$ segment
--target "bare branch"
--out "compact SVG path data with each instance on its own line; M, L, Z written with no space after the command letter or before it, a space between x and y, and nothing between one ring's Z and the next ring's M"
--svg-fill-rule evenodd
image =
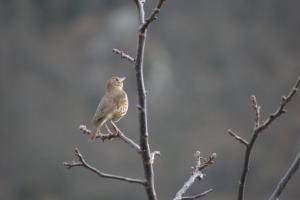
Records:
M157 3L156 9L155 7L150 15L141 26L140 29L142 31L146 30L150 24L152 22L157 19L157 16L160 11L161 8L163 4L166 0L159 0L158 5Z
M129 55L124 52L124 51L114 48L112 51L114 51L112 52L121 56L121 58L125 59L131 62L132 63L136 62L135 61L135 59Z
M253 127L257 128L260 124L260 108L262 107L258 106L257 100L255 95L252 95L251 98L251 105L255 113L255 126Z
M196 171L198 172L194 172L184 184L181 189L177 192L175 198L172 200L181 200L183 195L192 185L197 178L201 180L202 178L203 180L204 174L200 171Z
M137 48L137 52L135 66L137 84L138 100L139 115L140 133L140 143L141 153L143 161L144 171L145 177L147 181L147 185L145 187L147 194L149 200L157 200L157 197L155 189L154 178L153 164L154 158L151 154L151 152L148 137L147 113L146 94L143 71L144 65L143 61L144 59L144 53L147 31L148 26L158 13L164 1L160 0L157 6L157 8L153 15L154 16L150 15L150 19L145 20L145 16L144 5L145 1L141 0L134 0L137 7L139 18L139 35Z
M255 128L254 126L252 137L249 144L248 144L245 152L244 161L241 177L239 183L238 200L243 200L244 198L244 192L246 179L249 168L249 163L252 150L254 144L260 133L262 133L265 129L269 127L273 121L286 112L285 107L292 99L298 90L298 89L300 85L300 76L299 76L295 84L288 94L287 96L283 96L280 104L276 111L269 116L266 120L261 123L263 124L259 124L259 117L260 115L259 110L259 106L257 106L257 103L256 98L252 98L252 108L253 106L256 113L255 126Z
M110 140L114 138L120 138L122 140L137 151L140 155L141 151L140 146L134 142L134 141L127 137L126 137L124 133L122 133L119 129L119 133L117 134L104 134L102 133L98 134L96 138L99 138L103 140L101 141ZM79 128L82 132L82 133L86 135L90 135L91 133L91 131L84 125L80 125Z
M255 132L261 132L265 129L269 127L273 121L281 115L285 113L287 111L283 108L285 108L286 104L288 104L292 99L299 89L300 83L300 76L299 76L295 84L287 96L282 96L280 105L275 112L270 115L263 123L263 124L256 128Z
M182 200L191 200L200 198L205 196L209 193L213 191L213 189L209 189L209 190L203 192L197 195L190 196L186 196L182 197Z
M113 179L127 182L131 183L135 183L145 185L147 181L143 180L130 178L116 175L104 173L87 163L80 152L78 148L75 148L75 156L77 157L78 161L74 161L70 163L66 162L63 163L63 165L70 169L74 167L81 166L91 171L99 176L103 178Z
M249 144L246 140L239 136L230 129L227 130L227 131L231 136L242 144L243 144L247 147Z
M192 174L189 178L184 184L181 189L177 192L173 200L179 200L183 199L183 198L183 196L186 192L192 185L195 181L197 179L201 180L204 178L204 174L202 172L203 169L210 165L214 163L214 159L216 158L216 153L214 153L208 158L207 159L202 157L201 156L199 151L196 151L195 155L196 159L196 165L193 167L191 168L193 169ZM199 195L196 195L192 197L195 197ZM188 198L189 197L184 197L184 198ZM205 191L207 192L206 194L209 192ZM203 164L202 162L203 160Z
M126 143L135 149L137 149L135 150L139 153L141 153L141 151L140 146L133 141L129 138L124 135L126 134L120 133L122 134L118 134L119 138L121 139Z
M300 152L299 152L292 164L290 166L287 172L286 173L280 181L269 199L270 200L275 200L279 199L279 197L286 186L292 177L298 169L300 164Z

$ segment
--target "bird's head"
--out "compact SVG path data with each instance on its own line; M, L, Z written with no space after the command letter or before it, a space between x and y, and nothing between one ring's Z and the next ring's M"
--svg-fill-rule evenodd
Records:
M108 80L107 84L107 88L108 90L119 89L123 89L123 83L126 78L127 77L123 77L113 76Z

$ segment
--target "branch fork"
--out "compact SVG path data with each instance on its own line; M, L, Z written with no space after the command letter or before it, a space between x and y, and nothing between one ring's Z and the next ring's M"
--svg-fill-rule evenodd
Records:
M183 196L186 192L192 185L195 181L196 179L201 180L203 179L205 175L201 171L210 165L213 164L216 157L217 156L216 153L211 154L208 158L201 157L200 151L196 151L195 155L194 155L196 159L196 162L195 166L192 167L192 173L188 180L187 180L181 188L176 194L173 200L192 199L196 199L204 196L213 190L211 189L210 189L200 194L192 196Z
M287 96L282 96L280 104L276 111L273 113L271 113L267 119L261 122L260 117L260 108L262 108L258 105L256 97L253 94L251 97L251 107L253 108L255 115L254 123L254 127L252 132L252 136L250 142L248 142L229 129L228 132L231 136L239 142L245 145L246 147L242 172L241 177L239 182L238 199L239 200L243 200L244 196L245 184L249 167L250 158L253 147L259 135L260 134L271 125L274 120L278 118L283 114L286 113L285 107L293 98L298 90L300 85L300 76L299 76L296 82L290 91Z
M158 17L157 15L158 15L163 4L166 0L159 0L158 4L157 5L153 10L152 12L147 19L145 19L143 23L141 25L139 29L141 33L145 32L146 28L147 29L151 22L152 22L159 18Z
M92 166L88 163L85 160L78 148L75 148L75 156L77 159L77 161L68 162L64 162L63 165L66 166L67 169L71 169L71 168L80 166L85 168L103 178L113 179L122 181L144 185L146 184L146 182L145 180L130 178L122 176L105 173Z

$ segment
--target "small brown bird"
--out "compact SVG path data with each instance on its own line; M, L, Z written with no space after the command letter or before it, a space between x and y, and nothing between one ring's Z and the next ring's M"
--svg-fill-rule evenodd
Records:
M114 125L115 129L116 129L115 125L112 122L116 122L120 120L127 112L128 108L128 98L126 93L123 89L123 81L127 78L125 77L112 76L110 80L109 79L106 85L106 91L99 104L93 118L93 126L90 139L94 141L100 131L101 127L104 125L109 129L105 123L110 122Z

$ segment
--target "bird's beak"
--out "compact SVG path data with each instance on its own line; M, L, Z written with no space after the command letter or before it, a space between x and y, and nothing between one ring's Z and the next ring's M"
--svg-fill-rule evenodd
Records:
M124 77L120 78L120 81L123 82L126 78L127 77Z

